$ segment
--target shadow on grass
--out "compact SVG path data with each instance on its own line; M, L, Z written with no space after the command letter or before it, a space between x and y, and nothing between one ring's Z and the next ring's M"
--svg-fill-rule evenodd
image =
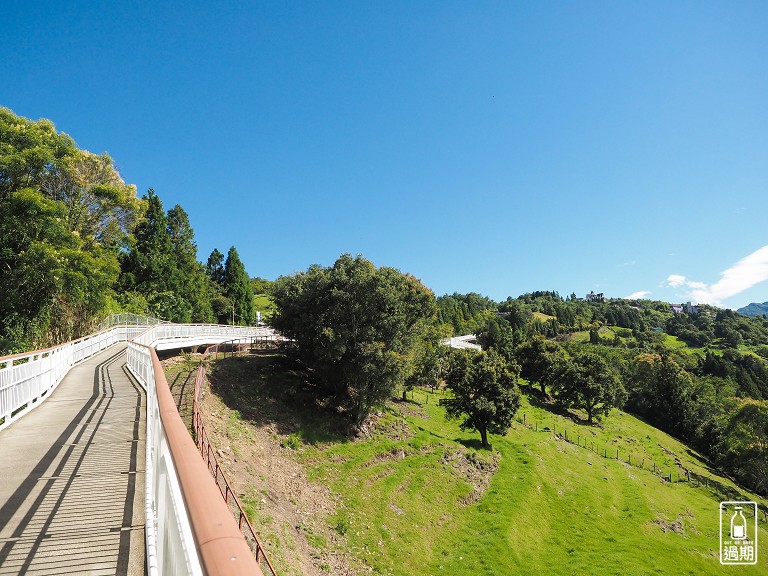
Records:
M463 438L455 438L454 441L458 443L463 445L464 447L480 451L493 452L493 444L491 444L487 447L483 447L481 439L477 439L473 438L469 439Z
M257 426L274 425L280 435L295 435L306 444L331 443L342 443L348 441L349 420L317 397L317 388L311 384L305 371L295 362L283 354L271 351L262 351L246 356L235 356L216 360L208 371L208 377L212 389L230 409L238 411L242 418Z
M555 400L547 394L544 394L538 389L529 384L527 387L521 387L521 390L526 396L530 405L544 410L572 421L575 424L590 427L601 427L597 420L590 423L587 417L583 417L557 404Z

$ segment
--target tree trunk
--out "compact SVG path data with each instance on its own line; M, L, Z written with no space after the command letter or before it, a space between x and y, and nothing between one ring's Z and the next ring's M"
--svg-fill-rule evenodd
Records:
M481 435L481 442L483 447L486 448L490 448L487 437L487 429L484 427L480 427L479 431Z
M407 401L407 390L404 386L402 394L402 401L405 402Z

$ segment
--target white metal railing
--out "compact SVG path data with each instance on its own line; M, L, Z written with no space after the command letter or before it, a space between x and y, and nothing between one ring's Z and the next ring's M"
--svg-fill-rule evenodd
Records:
M145 513L146 530L147 564L149 576L170 573L203 574L191 526L190 513L186 505L161 412L152 349L163 343L167 347L179 347L190 342L196 343L202 340L211 343L226 341L236 338L251 339L280 339L271 329L234 326L157 324L130 341L128 346L127 363L128 368L146 389L147 405Z
M90 335L52 348L8 356L0 358L0 430L38 406L58 385L65 375L73 366L117 342L137 336L147 328L143 326L119 326Z
M157 397L155 374L150 348L130 341L127 351L129 369L145 388L147 401L146 434L145 513L146 563L149 576L161 574L182 574L199 575L203 573L195 547L189 519L165 432L162 425Z
M168 321L152 317L145 316L132 313L122 313L118 314L110 315L97 326L98 331L104 330L113 326L126 325L142 325L146 326L164 323L169 323Z
M129 341L127 352L127 367L146 390L147 403L145 512L147 561L149 574L202 574L201 562L185 498L190 494L183 493L165 423L169 417L161 414L161 405L158 401L157 378L161 378L168 395L167 385L153 347L172 348L206 343L211 344L240 338L252 341L283 339L269 328L214 325L180 325L135 315L117 315L109 318L100 325L107 328L86 337L52 348L0 358L0 431L47 399L72 366L119 342ZM171 401L170 403L185 436L191 441ZM243 573L230 561L227 570L233 574ZM197 455L203 474L210 479L202 459ZM248 573L261 573L256 564ZM242 538L242 544L250 556L247 543ZM187 485L195 480L186 478ZM192 442L192 452L198 454ZM204 544L211 549L211 541ZM180 436L176 428L175 437Z

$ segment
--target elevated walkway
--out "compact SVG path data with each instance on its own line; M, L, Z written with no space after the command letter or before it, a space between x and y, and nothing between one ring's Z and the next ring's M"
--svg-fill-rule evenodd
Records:
M119 343L73 367L44 403L0 433L0 574L42 574L139 575L145 573L144 486L146 411L145 392L126 371L126 343Z

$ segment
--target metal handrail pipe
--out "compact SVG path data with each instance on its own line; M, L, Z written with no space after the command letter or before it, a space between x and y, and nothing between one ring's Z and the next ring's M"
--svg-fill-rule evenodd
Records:
M160 417L187 510L202 568L206 574L231 576L250 575L262 576L262 572L230 511L223 503L219 491L198 451L194 442L180 416L166 379L162 366L154 349L150 349L154 372L158 407Z
M73 366L116 343L140 335L147 327L125 326L116 326L54 347L0 357L0 430L4 429L42 403L58 385L66 374Z

